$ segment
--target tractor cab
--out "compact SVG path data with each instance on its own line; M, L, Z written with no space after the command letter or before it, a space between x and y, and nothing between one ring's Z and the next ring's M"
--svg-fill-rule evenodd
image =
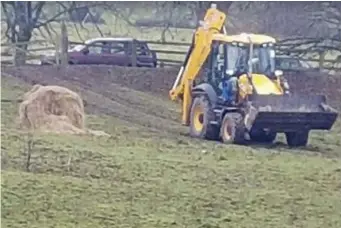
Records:
M272 43L267 44L253 45L253 49L251 52L250 44L246 44L239 42L233 42L229 44L225 44L226 51L227 55L226 62L226 75L231 76L235 75L235 76L239 77L240 75L248 73L263 74L269 77L273 77L275 72L275 53L274 48Z
M206 62L206 82L212 85L216 91L218 95L221 95L224 82L232 78L236 81L231 85L242 87L245 91L244 96L239 99L243 99L247 94L251 94L255 91L264 94L282 94L280 85L276 85L278 76L281 76L282 72L275 69L275 40L269 36L250 34L244 34L232 36L217 34L213 39L211 50L212 50ZM247 88L258 86L258 88Z

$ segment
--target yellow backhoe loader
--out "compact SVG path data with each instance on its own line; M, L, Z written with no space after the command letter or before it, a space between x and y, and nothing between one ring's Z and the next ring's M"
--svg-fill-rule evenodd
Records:
M206 139L221 140L225 143L243 144L248 140L260 142L274 142L277 133L285 133L288 145L292 147L303 146L307 144L310 130L318 129L323 130L330 130L336 120L338 113L326 103L326 96L295 94L290 92L290 88L281 71L275 69L275 52L276 40L270 36L254 34L227 35L224 25L226 15L217 9L215 3L207 11L205 16L194 34L192 44L172 88L169 92L171 100L177 101L179 98L182 102L182 124L190 126L190 136Z

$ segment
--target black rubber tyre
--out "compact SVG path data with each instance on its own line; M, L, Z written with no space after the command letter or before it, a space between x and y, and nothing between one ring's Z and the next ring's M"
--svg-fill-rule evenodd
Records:
M215 120L215 116L213 111L209 102L205 96L198 96L200 97L195 97L192 103L190 115L190 135L193 137L212 140L218 140L219 138L219 129L217 126L210 124L210 120L211 121Z
M263 130L259 129L261 130L253 130L250 132L250 136L251 140L256 142L263 143L272 143L275 139L277 135L277 133L275 132L267 132Z
M297 147L306 146L308 142L309 132L310 131L299 131L297 132L289 132L285 133L286 137L287 143L290 147Z
M245 144L245 130L246 130L244 125L243 116L239 113L226 113L224 117L221 125L220 132L220 136L223 143L230 144Z

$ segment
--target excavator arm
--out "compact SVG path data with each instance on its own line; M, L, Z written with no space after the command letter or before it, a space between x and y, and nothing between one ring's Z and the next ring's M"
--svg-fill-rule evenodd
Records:
M192 43L185 60L184 63L179 72L172 88L169 93L171 100L175 101L179 99L182 100L182 125L189 125L189 113L190 107L192 100L191 91L193 82L197 76L200 70L207 58L211 50L213 35L219 33L223 27L225 21L226 15L222 12L216 9L216 5L212 4L211 8L207 10L204 20L196 31L194 35Z

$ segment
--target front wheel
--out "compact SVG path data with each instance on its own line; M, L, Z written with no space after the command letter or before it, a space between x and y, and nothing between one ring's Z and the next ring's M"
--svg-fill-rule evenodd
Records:
M190 115L190 135L193 137L205 139L216 140L218 140L219 136L219 128L218 128L214 125L210 124L210 121L214 121L215 117L213 110L212 110L208 100L205 96L201 96L199 97L195 97L192 103Z
M295 147L306 146L308 142L309 132L309 131L305 130L307 131L289 132L285 133L286 137L287 143L290 147Z
M221 124L220 135L223 143L228 144L245 144L245 132L246 130L244 125L243 116L239 113L226 113Z

